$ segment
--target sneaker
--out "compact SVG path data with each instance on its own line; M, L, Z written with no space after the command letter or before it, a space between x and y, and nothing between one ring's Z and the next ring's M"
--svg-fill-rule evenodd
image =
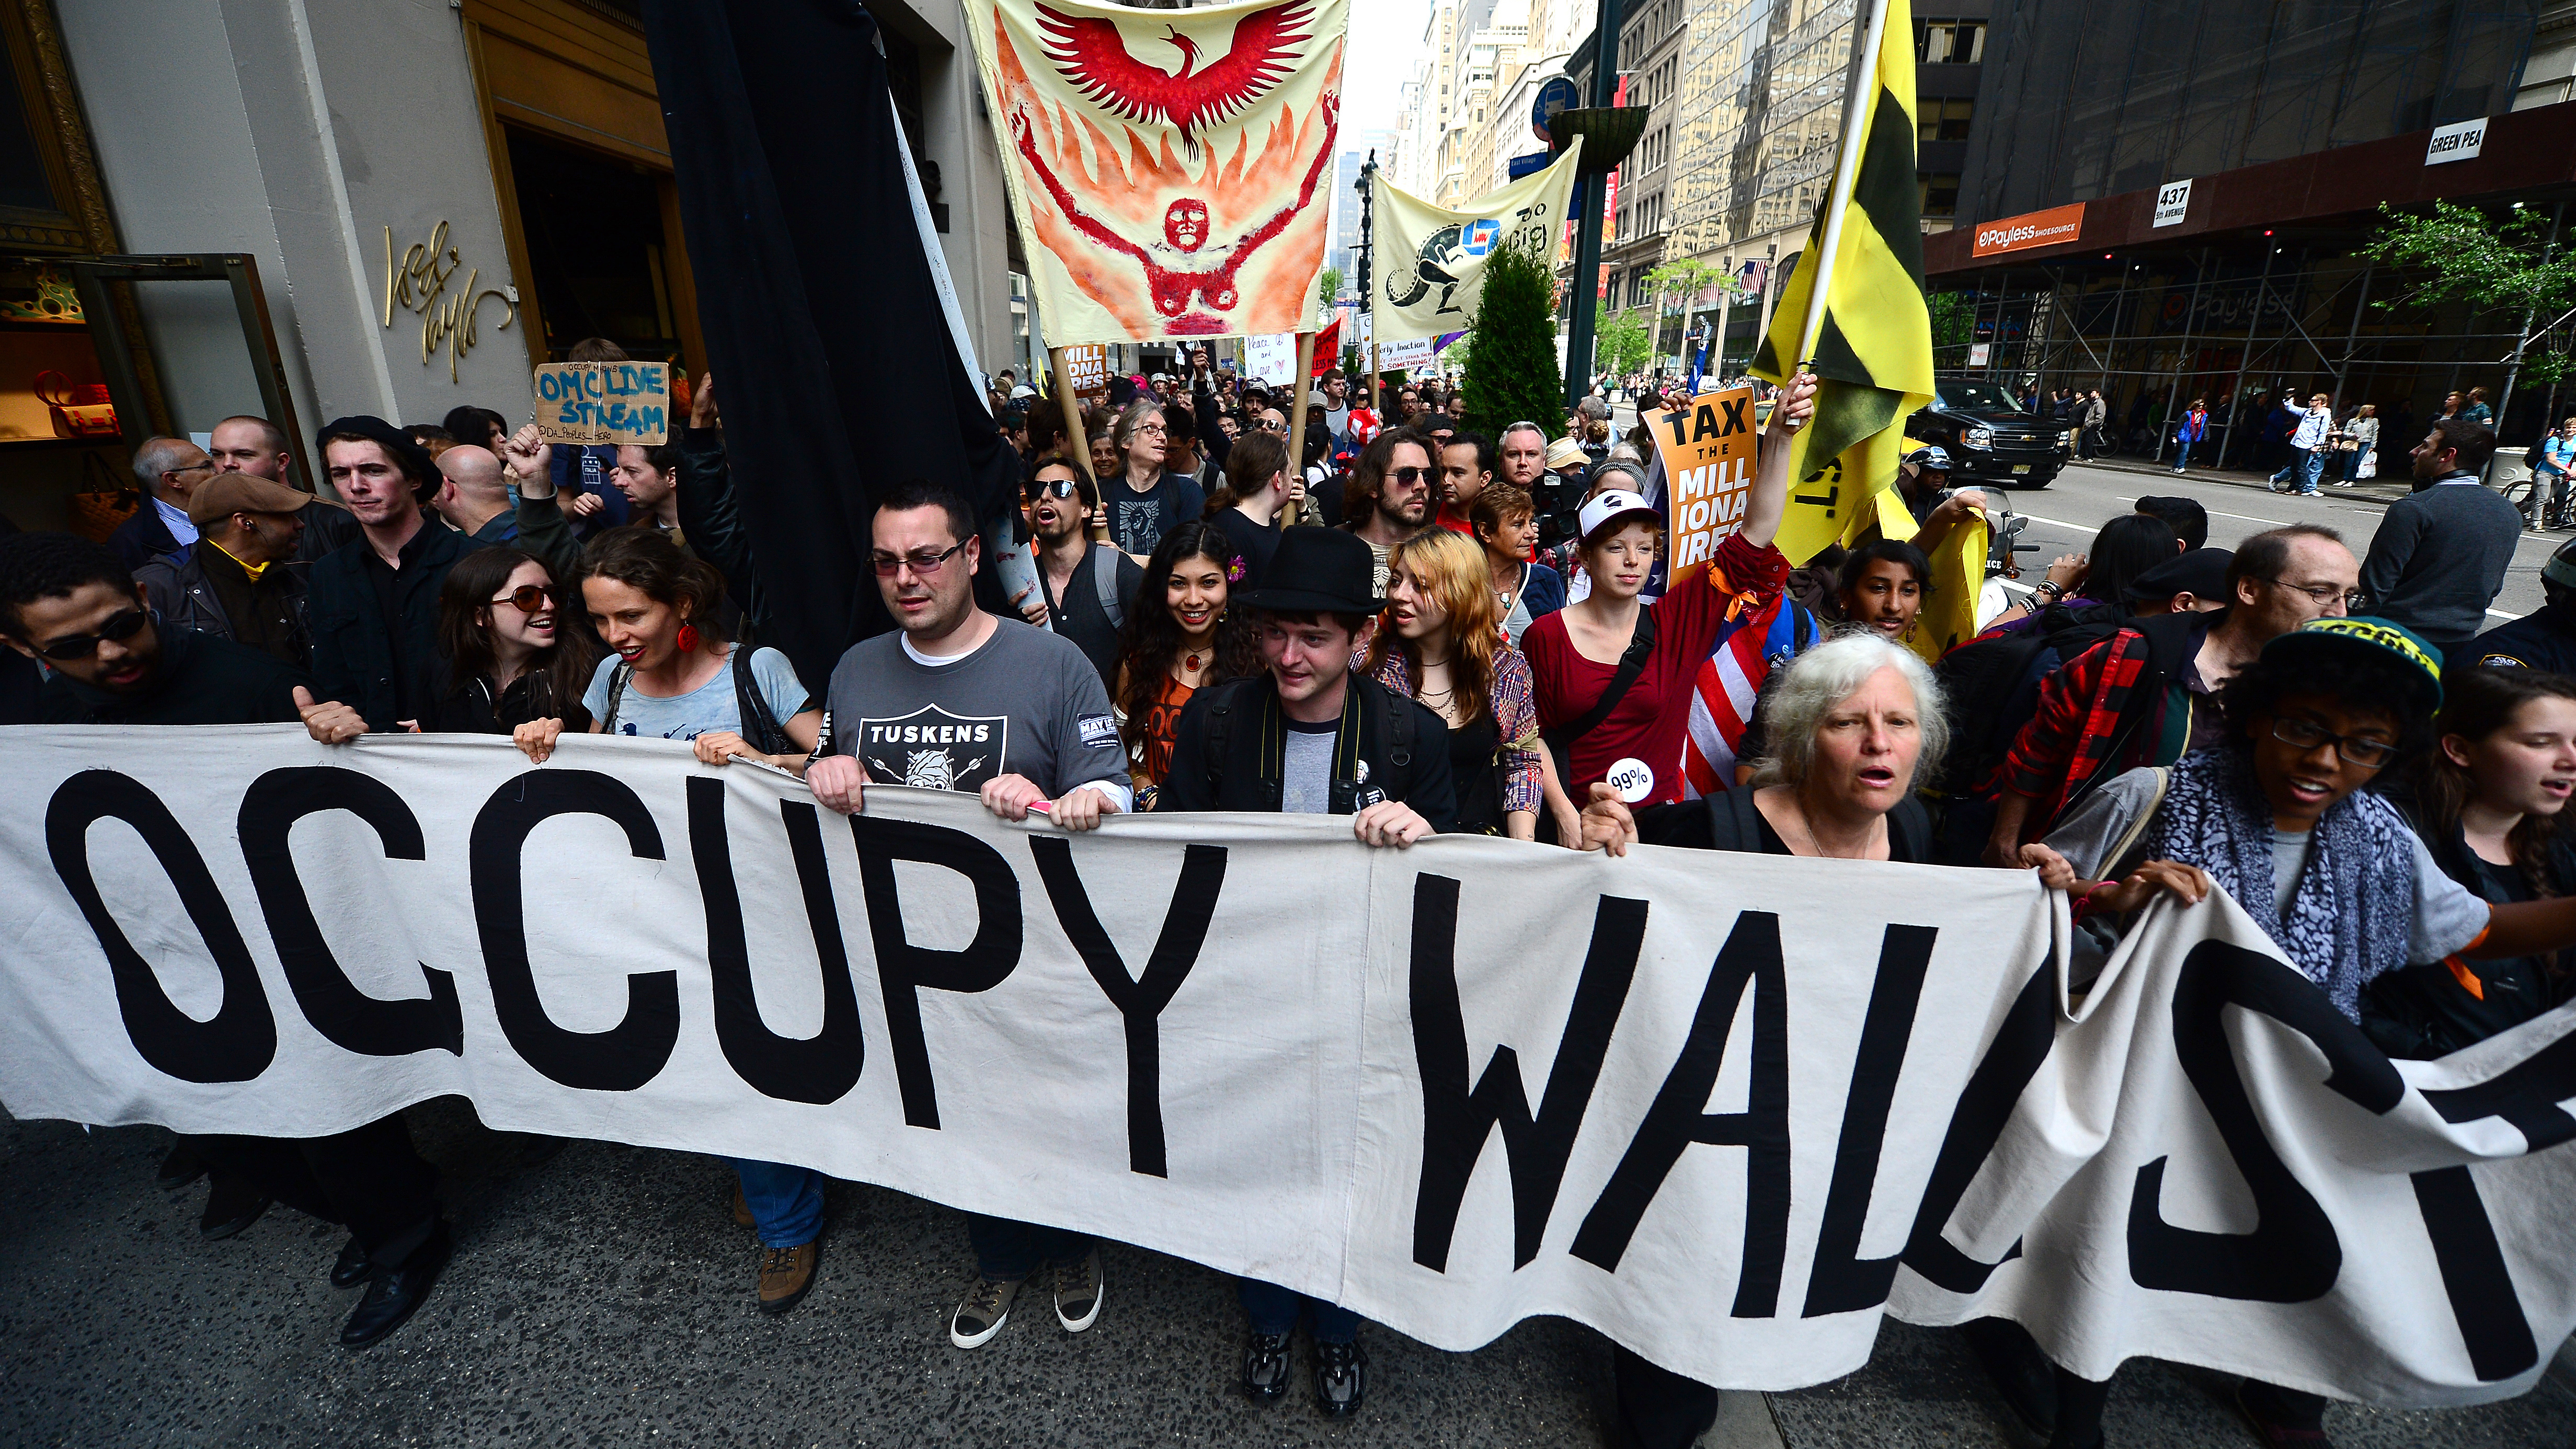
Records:
M952 1315L951 1344L963 1349L977 1348L989 1341L1006 1325L1017 1294L1022 1286L1020 1282L999 1282L980 1278Z
M1245 1355L1241 1385L1244 1392L1256 1402L1267 1402L1278 1399L1286 1393L1293 1371L1293 1357L1288 1334L1250 1333Z
M802 1301L814 1284L820 1253L819 1241L792 1248L765 1248L758 1276L757 1299L760 1312L773 1315L785 1313Z
M1365 1399L1367 1356L1358 1342L1340 1344L1315 1343L1314 1388L1318 1409L1328 1417L1346 1417L1357 1412Z
M1055 1311L1061 1325L1067 1332L1080 1332L1093 1325L1100 1312L1104 1287L1100 1252L1096 1245L1081 1261L1054 1265L1053 1290Z

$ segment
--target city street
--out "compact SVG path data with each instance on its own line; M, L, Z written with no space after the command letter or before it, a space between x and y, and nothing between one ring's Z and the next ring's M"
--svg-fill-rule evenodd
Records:
M1217 1445L1600 1446L1610 1361L1606 1340L1562 1319L1529 1320L1480 1352L1452 1355L1367 1327L1373 1393L1355 1421L1334 1424L1313 1411L1302 1379L1287 1401L1259 1409L1233 1390L1242 1323L1230 1282L1206 1269L1138 1249L1110 1248L1104 1315L1082 1336L1063 1334L1044 1299L1024 1300L1000 1339L973 1353L949 1346L944 1319L972 1268L960 1214L869 1186L833 1188L819 1286L793 1314L766 1320L752 1306L753 1238L728 1216L729 1171L707 1158L587 1141L543 1158L542 1139L485 1131L458 1102L442 1099L406 1114L424 1154L439 1166L460 1247L436 1294L412 1322L371 1352L342 1351L332 1339L354 1297L323 1281L341 1233L279 1207L232 1241L206 1244L195 1230L204 1187L163 1195L151 1181L170 1134L150 1126L102 1130L0 1117L0 1444L15 1446L772 1445ZM1981 1378L1953 1333L1887 1322L1864 1371L1794 1394L1731 1394L1705 1449L2006 1446ZM2345 1449L2519 1449L2576 1442L2576 1379L2562 1363L2528 1396L2479 1409L2424 1414L2334 1408L2326 1425ZM2118 1378L2106 1420L2108 1443L2126 1449L2253 1445L2228 1403L2229 1375L2134 1361Z

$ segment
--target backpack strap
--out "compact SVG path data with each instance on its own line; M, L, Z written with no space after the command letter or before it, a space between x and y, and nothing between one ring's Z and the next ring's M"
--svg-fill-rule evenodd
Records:
M601 721L601 733L614 734L624 692L633 672L631 665L622 661L613 667L610 678L605 711Z
M1095 545L1085 553L1091 562L1098 603L1113 629L1123 629L1123 607L1117 586L1121 554Z
M751 648L738 643L732 650L732 672L739 716L746 742L763 754L785 753L788 743L784 731L760 690L750 664Z

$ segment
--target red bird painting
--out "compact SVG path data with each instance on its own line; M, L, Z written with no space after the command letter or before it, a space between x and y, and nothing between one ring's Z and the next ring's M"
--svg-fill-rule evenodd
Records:
M1131 54L1116 21L1069 16L1043 4L1036 7L1040 26L1049 37L1048 57L1086 99L1120 117L1140 124L1165 123L1178 130L1187 153L1195 158L1200 148L1195 131L1229 120L1294 71L1298 49L1313 37L1301 27L1312 17L1311 5L1295 0L1247 14L1237 24L1229 51L1201 68L1197 43L1168 24L1166 42L1181 51L1180 67L1170 73L1141 62Z

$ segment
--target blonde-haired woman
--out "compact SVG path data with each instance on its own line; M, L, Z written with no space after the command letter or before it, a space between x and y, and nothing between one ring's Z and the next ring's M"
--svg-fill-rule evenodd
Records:
M1465 536L1444 530L1427 530L1398 543L1390 553L1386 613L1371 642L1363 667L1374 679L1435 711L1449 727L1448 747L1457 793L1457 831L1532 840L1546 789L1528 662L1505 636L1483 549Z

